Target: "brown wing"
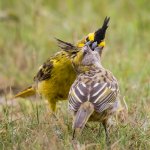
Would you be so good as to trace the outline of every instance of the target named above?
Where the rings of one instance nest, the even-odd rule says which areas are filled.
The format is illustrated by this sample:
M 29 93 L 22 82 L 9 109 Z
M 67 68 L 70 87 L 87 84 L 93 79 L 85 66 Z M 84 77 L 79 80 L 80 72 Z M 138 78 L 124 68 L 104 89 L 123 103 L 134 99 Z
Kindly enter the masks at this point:
M 116 101 L 118 90 L 118 86 L 115 85 L 118 83 L 114 82 L 108 83 L 109 82 L 105 82 L 103 83 L 96 83 L 92 88 L 90 95 L 90 100 L 94 105 L 95 109 L 97 112 L 101 112 L 107 109 L 110 105 L 111 104 L 112 104 Z
M 85 83 L 81 82 L 73 85 L 70 91 L 69 96 L 69 108 L 72 110 L 77 111 L 82 103 L 87 102 L 85 101 L 90 101 L 94 106 L 94 107 L 97 112 L 101 112 L 108 108 L 110 105 L 114 103 L 117 97 L 118 90 L 118 85 L 116 81 L 114 80 L 115 81 L 108 83 L 110 82 L 103 82 L 101 83 L 95 82 L 95 84 L 87 85 Z
M 46 80 L 51 78 L 51 72 L 53 68 L 53 61 L 51 59 L 51 58 L 47 60 L 40 68 L 38 72 L 34 78 L 34 81 L 39 81 Z

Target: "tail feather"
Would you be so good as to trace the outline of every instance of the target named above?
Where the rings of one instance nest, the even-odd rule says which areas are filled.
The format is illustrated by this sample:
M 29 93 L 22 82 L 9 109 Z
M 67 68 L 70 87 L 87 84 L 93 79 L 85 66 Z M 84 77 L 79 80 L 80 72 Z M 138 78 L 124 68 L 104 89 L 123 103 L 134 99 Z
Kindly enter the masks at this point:
M 75 116 L 73 126 L 74 132 L 73 137 L 74 139 L 75 130 L 77 129 L 81 129 L 82 130 L 87 122 L 89 118 L 92 114 L 94 112 L 94 108 L 93 104 L 89 102 L 86 102 L 82 104 L 81 105 Z
M 20 97 L 25 98 L 36 94 L 36 89 L 32 86 L 29 87 L 18 93 L 13 97 L 16 98 Z

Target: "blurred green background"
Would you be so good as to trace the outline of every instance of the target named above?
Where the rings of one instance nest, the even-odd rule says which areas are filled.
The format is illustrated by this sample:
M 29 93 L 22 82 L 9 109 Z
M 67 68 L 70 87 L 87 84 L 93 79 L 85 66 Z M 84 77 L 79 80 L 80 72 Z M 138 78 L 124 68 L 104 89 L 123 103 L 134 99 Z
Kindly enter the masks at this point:
M 119 81 L 122 96 L 125 96 L 129 109 L 130 118 L 133 122 L 137 122 L 139 123 L 130 125 L 136 129 L 133 133 L 135 140 L 134 146 L 127 148 L 149 149 L 148 144 L 149 146 L 148 138 L 150 138 L 149 121 L 150 115 L 149 111 L 150 103 L 150 29 L 150 7 L 149 0 L 138 0 L 134 1 L 128 0 L 81 0 L 63 0 L 65 1 L 57 0 L 0 0 L 0 91 L 9 87 L 21 89 L 29 85 L 33 82 L 33 78 L 37 71 L 39 66 L 50 56 L 59 50 L 53 37 L 56 37 L 66 41 L 75 43 L 83 37 L 99 28 L 102 24 L 103 21 L 106 16 L 110 16 L 110 24 L 106 36 L 106 47 L 103 56 L 103 65 L 107 68 L 112 71 Z M 124 136 L 121 147 L 125 147 L 131 144 L 125 142 L 125 140 L 132 140 L 125 134 L 131 131 L 132 127 L 129 127 L 127 130 L 123 128 L 122 132 Z M 142 129 L 140 125 L 145 121 L 147 124 Z M 140 141 L 139 144 L 135 142 Z

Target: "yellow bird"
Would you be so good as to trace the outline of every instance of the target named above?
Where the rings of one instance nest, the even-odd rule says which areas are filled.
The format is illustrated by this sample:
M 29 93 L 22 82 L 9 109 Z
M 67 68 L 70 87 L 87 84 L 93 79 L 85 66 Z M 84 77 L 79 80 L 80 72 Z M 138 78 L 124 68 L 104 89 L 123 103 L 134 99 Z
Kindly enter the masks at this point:
M 14 96 L 14 98 L 23 97 L 27 97 L 35 94 L 38 93 L 44 98 L 48 100 L 50 107 L 53 112 L 56 110 L 56 104 L 58 101 L 65 100 L 67 99 L 70 87 L 74 81 L 76 77 L 76 74 L 72 66 L 71 61 L 68 55 L 68 52 L 62 51 L 58 52 L 53 56 L 51 57 L 40 67 L 38 72 L 34 78 L 34 83 L 33 85 L 18 93 Z M 108 26 L 109 18 L 106 17 L 102 26 L 102 27 L 95 32 L 91 33 L 83 39 L 80 41 L 74 46 L 73 44 L 57 39 L 58 42 L 58 46 L 62 49 L 66 49 L 64 50 L 71 51 L 69 53 L 76 55 L 77 54 L 79 50 L 78 49 L 83 47 L 86 43 L 93 49 L 96 47 L 104 47 L 105 45 L 105 40 L 104 42 L 106 30 Z M 101 56 L 101 51 L 100 54 Z

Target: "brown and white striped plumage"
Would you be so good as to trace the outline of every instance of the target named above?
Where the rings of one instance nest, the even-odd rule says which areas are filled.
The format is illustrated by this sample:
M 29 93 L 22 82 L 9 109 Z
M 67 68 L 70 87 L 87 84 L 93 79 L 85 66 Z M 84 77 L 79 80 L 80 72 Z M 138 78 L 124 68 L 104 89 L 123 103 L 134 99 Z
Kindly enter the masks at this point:
M 118 82 L 111 72 L 105 69 L 101 64 L 101 59 L 99 55 L 99 48 L 92 51 L 89 46 L 84 46 L 81 51 L 78 52 L 77 56 L 73 57 L 72 58 L 72 63 L 77 73 L 77 77 L 70 89 L 69 96 L 68 95 L 69 103 L 69 109 L 73 111 L 74 113 L 74 118 L 73 127 L 74 131 L 73 133 L 73 137 L 74 139 L 74 134 L 76 129 L 83 129 L 85 125 L 88 120 L 101 122 L 104 126 L 106 134 L 107 142 L 109 141 L 108 138 L 107 123 L 110 117 L 117 112 L 117 111 L 120 106 L 119 97 L 118 99 L 119 91 Z
M 81 104 L 87 101 L 91 102 L 94 106 L 94 110 L 99 113 L 101 113 L 105 110 L 113 107 L 114 104 L 117 99 L 117 98 L 119 91 L 117 80 L 115 78 L 112 74 L 111 72 L 102 68 L 93 67 L 90 71 L 87 71 L 78 75 L 78 76 L 71 88 L 69 94 L 69 109 L 75 111 L 73 112 L 77 112 Z

